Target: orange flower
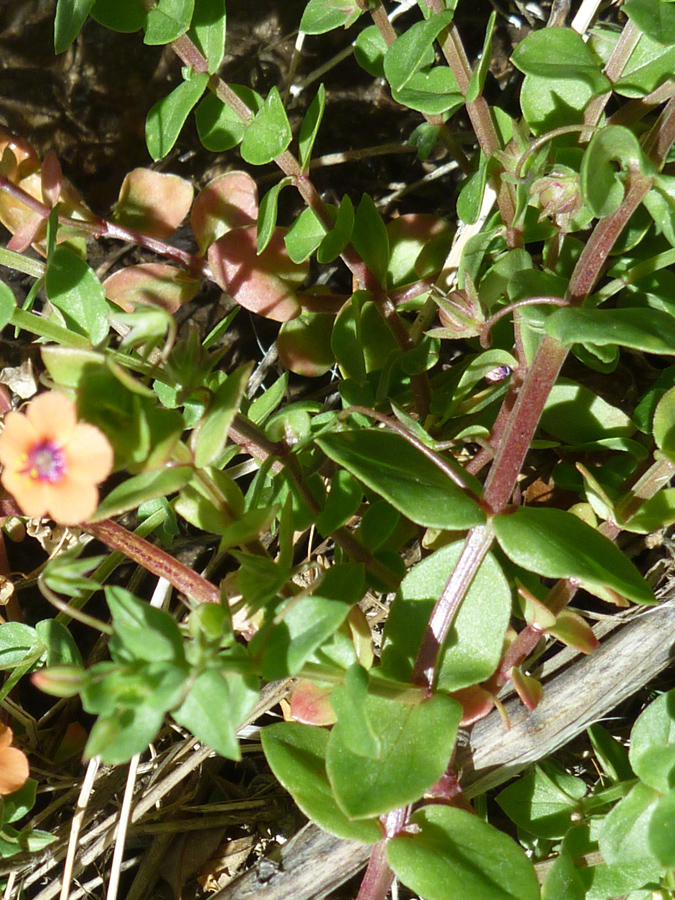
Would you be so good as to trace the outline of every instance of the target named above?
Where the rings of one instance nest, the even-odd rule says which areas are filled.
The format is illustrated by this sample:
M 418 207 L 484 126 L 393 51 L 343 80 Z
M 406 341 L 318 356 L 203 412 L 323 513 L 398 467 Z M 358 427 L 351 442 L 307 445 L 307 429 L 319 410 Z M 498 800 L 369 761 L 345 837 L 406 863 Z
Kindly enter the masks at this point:
M 0 796 L 8 795 L 22 788 L 29 776 L 29 764 L 26 756 L 21 750 L 11 747 L 13 736 L 12 729 L 0 723 Z
M 92 516 L 98 505 L 98 484 L 108 477 L 113 467 L 113 449 L 105 436 L 98 428 L 86 423 L 78 423 L 74 403 L 64 394 L 53 392 L 40 395 L 29 403 L 25 413 L 11 412 L 5 416 L 4 430 L 0 436 L 0 463 L 4 466 L 1 478 L 3 486 L 13 496 L 25 515 L 36 518 L 48 515 L 58 524 L 71 525 L 83 522 Z

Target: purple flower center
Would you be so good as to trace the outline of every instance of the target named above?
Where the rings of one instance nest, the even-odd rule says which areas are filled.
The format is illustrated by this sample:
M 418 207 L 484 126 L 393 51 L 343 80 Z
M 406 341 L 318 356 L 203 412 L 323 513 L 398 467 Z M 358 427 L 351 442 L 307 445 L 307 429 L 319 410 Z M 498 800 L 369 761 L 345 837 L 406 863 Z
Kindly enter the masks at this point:
M 66 461 L 62 449 L 52 441 L 41 441 L 33 446 L 27 455 L 26 462 L 22 470 L 23 473 L 29 475 L 31 479 L 51 483 L 56 483 L 63 477 L 66 467 Z

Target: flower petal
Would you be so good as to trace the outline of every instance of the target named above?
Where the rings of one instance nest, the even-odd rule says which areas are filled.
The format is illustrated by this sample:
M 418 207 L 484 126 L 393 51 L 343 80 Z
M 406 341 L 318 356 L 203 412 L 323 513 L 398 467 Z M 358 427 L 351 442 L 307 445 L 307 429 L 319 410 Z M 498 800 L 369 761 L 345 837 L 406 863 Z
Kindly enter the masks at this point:
M 0 724 L 0 751 L 3 749 L 11 746 L 13 739 L 13 732 L 11 728 L 3 724 Z
M 68 474 L 57 483 L 48 485 L 47 498 L 47 507 L 49 514 L 56 523 L 64 525 L 75 525 L 87 521 L 94 513 L 98 504 L 98 491 L 92 483 L 82 482 Z
M 67 442 L 75 429 L 77 422 L 77 416 L 74 402 L 66 395 L 56 392 L 48 392 L 35 397 L 29 404 L 26 411 L 26 416 L 34 428 L 40 440 L 52 440 L 59 444 Z
M 32 445 L 36 443 L 38 439 L 35 429 L 26 416 L 18 412 L 9 412 L 4 419 L 4 428 L 0 436 L 0 463 L 9 468 L 17 468 L 25 463 L 25 458 Z
M 85 423 L 79 423 L 64 448 L 67 460 L 68 474 L 80 481 L 85 482 L 100 483 L 109 476 L 113 468 L 114 452 L 106 436 L 95 426 Z
M 14 498 L 24 514 L 32 518 L 40 518 L 46 516 L 48 509 L 48 500 L 49 492 L 54 486 L 11 469 L 7 468 L 2 473 L 0 479 L 4 487 Z
M 5 795 L 10 794 L 22 787 L 25 783 L 30 773 L 28 760 L 25 754 L 18 749 L 10 747 L 0 750 L 0 795 Z

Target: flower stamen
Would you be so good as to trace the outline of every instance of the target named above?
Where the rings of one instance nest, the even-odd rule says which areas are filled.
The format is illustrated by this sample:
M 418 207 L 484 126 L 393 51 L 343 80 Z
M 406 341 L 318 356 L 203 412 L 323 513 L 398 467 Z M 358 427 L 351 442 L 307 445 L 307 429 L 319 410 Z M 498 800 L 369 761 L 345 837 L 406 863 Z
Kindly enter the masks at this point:
M 62 448 L 52 441 L 43 440 L 33 445 L 25 456 L 26 460 L 20 472 L 27 475 L 33 480 L 45 482 L 52 484 L 58 483 L 63 477 L 66 467 L 66 461 Z

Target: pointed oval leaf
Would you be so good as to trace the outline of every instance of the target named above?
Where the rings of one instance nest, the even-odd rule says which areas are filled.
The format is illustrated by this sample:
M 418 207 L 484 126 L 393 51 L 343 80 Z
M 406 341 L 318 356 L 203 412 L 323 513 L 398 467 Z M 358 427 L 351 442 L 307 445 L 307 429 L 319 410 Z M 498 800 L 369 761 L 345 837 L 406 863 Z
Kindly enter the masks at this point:
M 195 113 L 195 120 L 200 140 L 205 148 L 214 152 L 222 152 L 238 145 L 241 141 L 249 125 L 236 111 L 222 101 L 214 94 L 208 93 L 199 104 Z M 230 85 L 231 89 L 249 108 L 253 113 L 257 113 L 262 107 L 264 102 L 260 94 L 245 86 L 239 85 Z
M 177 492 L 192 479 L 194 473 L 191 467 L 184 466 L 146 472 L 131 478 L 119 485 L 110 492 L 99 505 L 97 512 L 91 521 L 95 522 L 107 518 L 116 516 L 136 508 L 143 502 Z
M 226 291 L 242 306 L 260 315 L 280 322 L 287 321 L 299 315 L 301 308 L 292 285 L 299 285 L 306 277 L 309 267 L 307 263 L 300 265 L 293 263 L 288 256 L 284 243 L 285 229 L 277 228 L 264 252 L 257 256 L 257 232 L 254 226 L 231 230 L 209 247 L 208 258 L 216 283 Z
M 188 213 L 193 199 L 193 187 L 187 180 L 175 175 L 157 172 L 146 168 L 138 168 L 131 171 L 124 179 L 112 219 L 116 223 L 123 226 L 163 240 L 169 239 Z
M 173 266 L 161 263 L 145 263 L 121 269 L 102 282 L 106 297 L 128 312 L 132 312 L 137 304 L 147 304 L 157 306 L 171 314 L 177 312 L 180 307 L 194 298 L 199 291 L 200 283 L 197 279 L 190 277 L 186 271 Z
M 562 510 L 522 507 L 510 514 L 496 516 L 493 521 L 496 537 L 503 550 L 512 561 L 528 570 L 549 578 L 575 578 L 592 593 L 608 588 L 637 603 L 652 604 L 656 602 L 650 587 L 634 566 L 615 544 L 572 514 Z
M 275 86 L 270 92 L 261 109 L 245 131 L 242 141 L 240 151 L 243 159 L 253 165 L 263 165 L 272 161 L 287 149 L 292 139 L 292 134 L 289 122 L 278 90 Z
M 426 900 L 448 900 L 457 896 L 465 900 L 539 900 L 539 888 L 533 864 L 514 841 L 478 817 L 462 810 L 445 806 L 431 805 L 417 811 L 411 818 L 411 823 L 419 828 L 419 833 L 401 833 L 387 843 L 387 861 L 401 881 Z
M 356 0 L 309 0 L 303 14 L 300 25 L 300 31 L 309 34 L 322 34 L 340 27 L 348 28 L 361 15 L 362 11 Z
M 266 758 L 274 774 L 305 815 L 326 831 L 341 838 L 361 841 L 368 844 L 378 843 L 383 836 L 379 822 L 376 818 L 360 821 L 351 821 L 339 808 L 334 798 L 326 773 L 325 755 L 329 737 L 329 731 L 316 727 L 291 723 L 278 723 L 262 730 L 262 743 Z
M 54 252 L 47 267 L 45 282 L 45 289 L 50 302 L 63 314 L 67 325 L 79 333 L 87 335 L 94 345 L 98 344 L 107 336 L 109 328 L 108 307 L 102 285 L 93 270 L 77 255 L 65 247 L 58 247 Z
M 660 794 L 640 781 L 632 789 L 606 816 L 599 837 L 599 848 L 606 863 L 613 866 L 624 866 L 628 864 L 655 860 L 650 847 L 649 838 L 649 822 L 658 803 Z
M 500 660 L 511 611 L 511 592 L 508 582 L 494 557 L 489 553 L 482 563 L 460 607 L 440 659 L 438 686 L 440 690 L 453 691 L 483 681 L 491 676 Z M 382 670 L 384 674 L 401 681 L 408 681 L 430 615 L 461 552 L 463 542 L 455 542 L 440 549 L 416 565 L 403 580 L 393 604 L 385 628 L 382 649 Z
M 226 758 L 236 760 L 242 759 L 237 737 L 237 731 L 246 717 L 251 713 L 259 699 L 259 692 L 256 679 L 233 671 L 225 673 L 215 669 L 208 669 L 197 677 L 182 705 L 170 714 L 180 724 L 189 729 L 201 741 Z
M 155 4 L 148 10 L 145 28 L 144 43 L 148 45 L 161 45 L 170 43 L 186 32 L 189 27 L 194 9 L 195 0 L 156 0 Z
M 442 776 L 448 765 L 462 713 L 461 705 L 444 694 L 438 693 L 430 698 L 414 705 L 400 701 L 369 695 L 366 700 L 366 713 L 373 729 L 374 739 L 381 747 L 379 757 L 369 758 L 358 755 L 349 749 L 338 720 L 330 735 L 326 755 L 326 770 L 338 804 L 349 818 L 361 819 L 383 814 L 416 801 Z
M 317 439 L 317 443 L 328 456 L 385 499 L 412 521 L 423 526 L 452 529 L 462 529 L 485 523 L 485 515 L 476 502 L 452 481 L 432 462 L 402 437 L 394 433 L 375 429 L 362 429 L 326 435 Z
M 190 36 L 207 60 L 209 76 L 216 73 L 224 56 L 226 35 L 226 10 L 224 0 L 196 0 L 189 33 Z
M 64 52 L 72 43 L 80 31 L 94 3 L 94 0 L 58 0 L 56 10 L 54 28 L 54 47 L 56 55 Z
M 300 165 L 304 171 L 308 168 L 313 148 L 323 116 L 325 107 L 325 85 L 320 84 L 318 91 L 309 107 L 301 125 L 298 142 Z
M 214 393 L 209 410 L 196 431 L 193 440 L 195 465 L 199 469 L 210 464 L 219 456 L 226 444 L 229 429 L 235 416 L 239 410 L 254 363 L 250 362 L 239 367 L 236 371 L 229 375 L 223 384 Z
M 675 689 L 657 698 L 641 713 L 632 730 L 629 759 L 634 772 L 645 784 L 665 794 L 675 787 Z
M 249 174 L 242 171 L 229 171 L 213 179 L 200 191 L 193 204 L 190 217 L 190 222 L 201 253 L 205 253 L 210 245 L 227 232 L 235 228 L 254 225 L 258 215 L 257 185 Z
M 209 74 L 201 73 L 182 83 L 167 96 L 156 103 L 149 111 L 146 122 L 146 141 L 151 157 L 156 161 L 165 157 L 174 146 L 190 112 L 202 96 L 208 82 Z

